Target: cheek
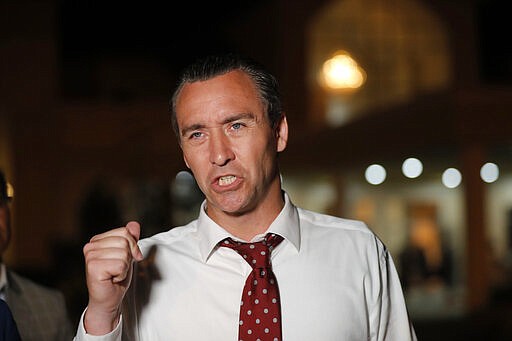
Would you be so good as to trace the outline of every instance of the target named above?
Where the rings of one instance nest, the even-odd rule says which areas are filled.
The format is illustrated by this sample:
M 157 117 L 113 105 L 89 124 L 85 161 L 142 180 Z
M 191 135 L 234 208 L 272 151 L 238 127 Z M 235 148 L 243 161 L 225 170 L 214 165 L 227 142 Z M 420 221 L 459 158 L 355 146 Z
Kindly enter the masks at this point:
M 202 158 L 199 153 L 185 154 L 184 152 L 183 158 L 185 162 L 187 167 L 189 168 L 197 183 L 201 186 L 202 179 L 206 174 L 209 166 L 204 163 L 208 160 L 203 156 Z
M 206 158 L 202 157 L 199 155 L 203 155 L 199 150 L 195 150 L 188 148 L 182 150 L 183 154 L 183 158 L 188 168 L 192 169 L 196 168 L 200 168 L 200 162 Z
M 255 165 L 255 169 L 258 169 L 260 173 L 267 174 L 272 173 L 274 168 L 275 164 L 276 155 L 275 146 L 268 145 L 258 150 L 252 150 L 251 154 L 247 154 L 249 159 L 245 160 L 250 161 L 251 164 Z

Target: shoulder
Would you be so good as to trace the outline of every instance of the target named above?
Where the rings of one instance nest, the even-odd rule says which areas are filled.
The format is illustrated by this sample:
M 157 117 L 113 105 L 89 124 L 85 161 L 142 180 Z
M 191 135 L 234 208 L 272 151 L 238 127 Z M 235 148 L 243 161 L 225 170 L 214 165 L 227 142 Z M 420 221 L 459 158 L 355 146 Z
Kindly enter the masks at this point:
M 9 285 L 12 290 L 18 291 L 19 294 L 24 296 L 31 297 L 37 297 L 38 300 L 46 299 L 47 300 L 57 302 L 64 302 L 64 297 L 62 293 L 56 289 L 45 286 L 38 283 L 11 270 L 8 271 L 9 281 Z
M 144 254 L 148 250 L 154 247 L 161 246 L 168 246 L 180 244 L 188 241 L 189 240 L 193 239 L 197 231 L 197 219 L 187 224 L 182 226 L 174 227 L 168 230 L 140 240 L 138 244 Z
M 300 208 L 297 208 L 301 225 L 312 227 L 317 227 L 332 230 L 333 233 L 338 232 L 343 232 L 350 233 L 350 232 L 370 235 L 374 235 L 367 225 L 364 221 L 343 218 L 326 214 L 315 212 Z
M 12 271 L 8 271 L 9 285 L 6 297 L 19 329 L 24 335 L 24 339 L 34 339 L 43 340 L 42 335 L 50 335 L 50 339 L 54 340 L 61 339 L 56 335 L 72 335 L 71 326 L 69 323 L 66 300 L 62 292 L 58 290 L 35 282 Z
M 376 253 L 382 256 L 387 253 L 387 248 L 379 238 L 368 226 L 365 222 L 358 220 L 343 218 L 315 212 L 300 208 L 298 208 L 301 234 L 307 239 L 325 246 L 332 244 L 336 247 L 345 247 L 356 250 L 366 250 L 366 252 Z

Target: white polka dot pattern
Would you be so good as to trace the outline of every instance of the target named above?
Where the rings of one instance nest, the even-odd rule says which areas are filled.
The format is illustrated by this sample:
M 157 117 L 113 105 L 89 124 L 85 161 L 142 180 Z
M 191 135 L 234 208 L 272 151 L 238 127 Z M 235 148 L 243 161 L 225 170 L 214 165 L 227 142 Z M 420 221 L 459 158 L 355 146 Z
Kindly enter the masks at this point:
M 239 341 L 273 340 L 278 341 L 282 340 L 280 310 L 279 291 L 277 285 L 277 281 L 271 267 L 270 256 L 270 251 L 284 239 L 280 236 L 275 234 L 267 234 L 264 240 L 256 243 L 244 243 L 235 241 L 230 238 L 225 239 L 219 245 L 231 248 L 237 251 L 251 266 L 253 270 L 247 279 L 242 296 L 240 307 L 239 336 Z

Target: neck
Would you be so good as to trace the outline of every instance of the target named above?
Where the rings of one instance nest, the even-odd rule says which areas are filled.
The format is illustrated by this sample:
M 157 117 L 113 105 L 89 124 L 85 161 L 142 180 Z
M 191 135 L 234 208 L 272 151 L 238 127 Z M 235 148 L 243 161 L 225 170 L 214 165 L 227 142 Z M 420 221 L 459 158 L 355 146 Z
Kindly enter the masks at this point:
M 214 217 L 210 216 L 214 221 L 235 237 L 245 241 L 250 241 L 257 235 L 262 234 L 267 231 L 269 227 L 279 214 L 284 206 L 284 198 L 281 191 L 280 183 L 278 183 L 279 188 L 270 190 L 266 197 L 260 202 L 256 208 L 248 212 L 241 214 L 224 214 Z
M 275 219 L 278 215 L 280 211 L 278 211 L 267 221 L 254 217 L 250 217 L 246 215 L 237 217 L 233 217 L 228 223 L 222 226 L 224 229 L 234 236 L 244 241 L 250 242 L 257 235 L 265 233 L 268 229 L 271 224 Z M 241 228 L 244 227 L 249 227 L 247 228 Z

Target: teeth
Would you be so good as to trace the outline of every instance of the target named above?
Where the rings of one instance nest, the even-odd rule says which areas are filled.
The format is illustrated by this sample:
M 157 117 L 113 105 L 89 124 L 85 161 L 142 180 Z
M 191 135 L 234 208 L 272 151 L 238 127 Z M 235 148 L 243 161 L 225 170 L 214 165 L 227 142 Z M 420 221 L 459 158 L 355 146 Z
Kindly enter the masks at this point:
M 220 178 L 219 177 L 218 184 L 221 186 L 225 186 L 230 184 L 234 182 L 236 178 L 236 177 L 232 175 L 228 176 L 224 176 Z

